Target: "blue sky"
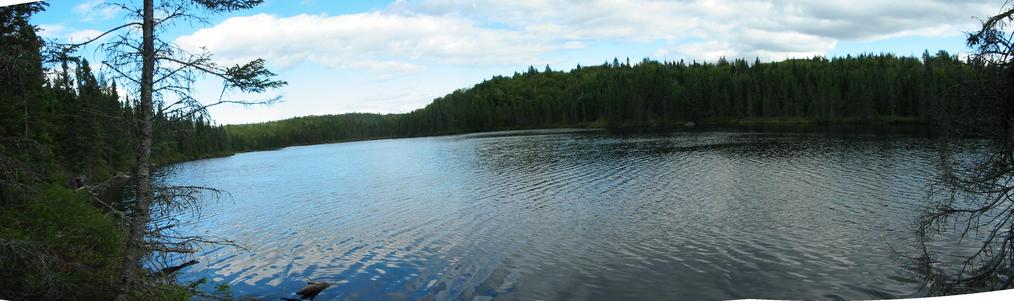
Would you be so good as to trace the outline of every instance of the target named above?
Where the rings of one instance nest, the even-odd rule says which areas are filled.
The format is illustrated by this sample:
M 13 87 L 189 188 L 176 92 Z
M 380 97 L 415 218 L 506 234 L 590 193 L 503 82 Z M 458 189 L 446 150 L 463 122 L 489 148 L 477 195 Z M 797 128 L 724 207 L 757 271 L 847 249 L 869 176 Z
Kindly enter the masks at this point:
M 403 113 L 421 107 L 456 89 L 469 87 L 494 75 L 509 75 L 530 65 L 568 70 L 577 65 L 600 64 L 615 57 L 637 62 L 646 57 L 661 60 L 714 60 L 720 57 L 777 60 L 788 58 L 888 52 L 903 55 L 920 55 L 925 49 L 964 53 L 963 32 L 974 30 L 979 18 L 997 13 L 1002 1 L 926 0 L 922 1 L 826 0 L 694 0 L 672 1 L 653 0 L 549 1 L 425 0 L 374 1 L 351 0 L 267 0 L 258 8 L 210 17 L 207 24 L 177 24 L 162 37 L 186 49 L 208 48 L 220 63 L 235 64 L 262 57 L 288 86 L 272 93 L 283 96 L 283 102 L 269 107 L 217 107 L 211 113 L 219 123 L 250 123 L 300 116 L 353 112 Z M 79 40 L 90 37 L 123 21 L 123 14 L 97 0 L 51 0 L 47 11 L 34 17 L 45 38 L 58 41 Z M 209 79 L 200 82 L 194 95 L 208 101 L 217 99 L 222 83 Z

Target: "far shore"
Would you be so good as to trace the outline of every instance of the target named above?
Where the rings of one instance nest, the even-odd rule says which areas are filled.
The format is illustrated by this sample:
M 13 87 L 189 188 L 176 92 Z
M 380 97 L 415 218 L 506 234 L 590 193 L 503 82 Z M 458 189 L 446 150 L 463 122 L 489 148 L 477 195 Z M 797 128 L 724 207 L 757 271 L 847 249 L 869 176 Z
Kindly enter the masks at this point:
M 195 158 L 177 158 L 180 160 L 172 160 L 171 164 L 227 157 L 242 153 L 280 150 L 291 147 L 368 141 L 392 139 L 437 137 L 519 131 L 558 130 L 573 130 L 586 131 L 590 130 L 613 131 L 624 133 L 640 132 L 651 133 L 693 131 L 754 130 L 808 130 L 832 128 L 862 128 L 868 130 L 894 130 L 898 129 L 926 131 L 932 129 L 933 123 L 915 118 L 903 117 L 879 116 L 866 119 L 845 118 L 841 119 L 821 119 L 798 117 L 734 118 L 718 118 L 704 119 L 692 122 L 688 121 L 657 123 L 649 123 L 649 125 L 636 125 L 632 124 L 612 125 L 602 121 L 591 123 L 554 125 L 525 128 L 500 128 L 481 131 L 451 131 L 432 135 L 418 136 L 394 136 L 368 137 L 345 139 L 306 144 L 295 144 L 282 147 L 245 150 L 236 152 L 213 154 Z

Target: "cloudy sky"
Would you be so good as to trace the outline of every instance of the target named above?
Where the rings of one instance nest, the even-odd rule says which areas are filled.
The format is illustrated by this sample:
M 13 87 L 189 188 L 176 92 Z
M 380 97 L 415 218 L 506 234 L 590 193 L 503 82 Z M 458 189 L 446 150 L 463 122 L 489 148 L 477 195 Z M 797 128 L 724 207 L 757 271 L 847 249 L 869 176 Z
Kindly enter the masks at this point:
M 566 71 L 578 65 L 595 65 L 615 58 L 639 61 L 644 57 L 660 60 L 714 60 L 720 57 L 777 60 L 787 58 L 888 52 L 903 55 L 920 55 L 925 49 L 964 53 L 963 34 L 976 28 L 977 18 L 996 14 L 1003 1 L 953 0 L 890 1 L 886 0 L 671 0 L 550 1 L 420 0 L 374 1 L 357 0 L 267 0 L 259 8 L 211 17 L 209 24 L 181 25 L 168 31 L 165 38 L 186 49 L 208 48 L 219 63 L 236 64 L 260 57 L 290 85 L 274 93 L 282 95 L 284 102 L 270 107 L 239 108 L 221 107 L 211 111 L 218 122 L 228 124 L 267 121 L 297 116 L 352 112 L 402 113 L 418 108 L 455 89 L 468 87 L 495 75 L 509 75 L 533 65 Z M 32 20 L 42 28 L 44 38 L 59 40 L 82 40 L 123 21 L 121 11 L 102 5 L 103 0 L 57 0 Z M 202 82 L 195 94 L 201 99 L 216 100 L 222 83 L 209 80 Z

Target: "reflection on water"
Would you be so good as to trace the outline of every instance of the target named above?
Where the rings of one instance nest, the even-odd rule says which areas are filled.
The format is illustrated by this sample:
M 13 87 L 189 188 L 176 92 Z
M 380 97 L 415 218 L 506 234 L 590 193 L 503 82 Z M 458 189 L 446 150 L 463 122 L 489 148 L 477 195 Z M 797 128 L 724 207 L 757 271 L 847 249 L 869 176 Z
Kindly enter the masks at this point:
M 890 250 L 912 243 L 911 225 L 925 191 L 925 181 L 933 172 L 934 152 L 928 139 L 894 136 L 722 132 L 622 135 L 599 132 L 536 131 L 532 132 L 386 140 L 300 147 L 185 163 L 175 182 L 216 187 L 232 192 L 235 200 L 209 205 L 193 231 L 232 238 L 250 251 L 220 248 L 203 255 L 202 264 L 184 271 L 183 280 L 205 277 L 232 285 L 234 292 L 268 298 L 287 296 L 302 287 L 304 277 L 338 284 L 322 293 L 317 300 L 389 299 L 450 300 L 519 299 L 571 300 L 779 298 L 832 299 L 893 298 L 915 294 L 921 285 Z

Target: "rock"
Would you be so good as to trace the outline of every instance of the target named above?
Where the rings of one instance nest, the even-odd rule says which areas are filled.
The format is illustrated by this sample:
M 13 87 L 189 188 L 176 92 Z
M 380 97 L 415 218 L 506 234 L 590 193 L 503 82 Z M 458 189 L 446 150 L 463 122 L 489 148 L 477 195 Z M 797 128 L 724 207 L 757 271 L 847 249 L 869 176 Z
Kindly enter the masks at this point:
M 329 282 L 308 281 L 308 285 L 304 287 L 295 294 L 299 295 L 303 299 L 312 300 L 324 290 L 331 286 Z

